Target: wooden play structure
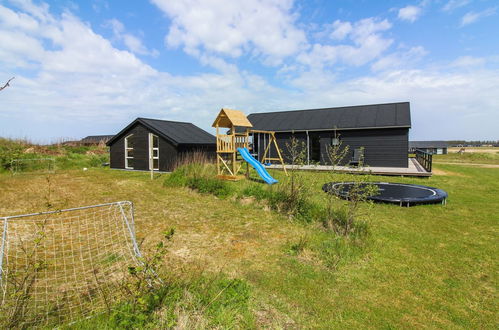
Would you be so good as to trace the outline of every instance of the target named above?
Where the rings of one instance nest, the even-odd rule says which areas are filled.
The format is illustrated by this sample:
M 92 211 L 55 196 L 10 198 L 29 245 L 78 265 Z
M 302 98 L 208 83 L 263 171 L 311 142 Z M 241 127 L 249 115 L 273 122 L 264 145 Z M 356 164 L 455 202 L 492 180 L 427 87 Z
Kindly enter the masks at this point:
M 269 137 L 265 140 L 268 142 L 260 162 L 267 163 L 274 161 L 279 161 L 283 166 L 284 172 L 287 174 L 283 159 L 275 137 L 275 132 L 271 131 L 252 130 L 252 125 L 243 112 L 226 108 L 222 108 L 215 120 L 212 126 L 216 128 L 216 143 L 217 163 L 218 177 L 227 180 L 237 180 L 245 177 L 239 174 L 243 166 L 243 160 L 239 157 L 238 148 L 245 148 L 251 151 L 250 138 L 251 134 L 254 138 L 254 134 L 265 135 Z M 270 157 L 270 150 L 273 144 L 279 157 Z M 225 128 L 229 129 L 225 135 L 220 132 L 220 128 Z M 249 173 L 249 167 L 246 165 L 246 177 Z

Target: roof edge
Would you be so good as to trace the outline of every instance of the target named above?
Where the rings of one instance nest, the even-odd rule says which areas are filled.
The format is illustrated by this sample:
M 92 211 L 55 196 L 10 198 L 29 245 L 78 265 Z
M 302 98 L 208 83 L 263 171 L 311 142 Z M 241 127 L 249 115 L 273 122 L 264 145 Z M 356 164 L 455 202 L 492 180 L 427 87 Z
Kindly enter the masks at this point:
M 383 103 L 367 104 L 351 105 L 347 106 L 327 107 L 323 108 L 305 109 L 284 110 L 280 111 L 261 112 L 257 112 L 249 114 L 248 117 L 254 115 L 262 114 L 281 113 L 300 111 L 307 111 L 326 110 L 344 108 L 364 107 L 369 106 L 391 105 L 400 104 L 410 104 L 410 101 L 406 101 L 402 102 L 393 102 Z

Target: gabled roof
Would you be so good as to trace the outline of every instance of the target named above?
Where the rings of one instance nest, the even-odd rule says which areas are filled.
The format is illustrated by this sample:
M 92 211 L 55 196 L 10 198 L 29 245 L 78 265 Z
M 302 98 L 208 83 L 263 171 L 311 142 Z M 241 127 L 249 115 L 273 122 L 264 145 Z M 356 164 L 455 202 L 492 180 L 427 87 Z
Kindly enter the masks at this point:
M 410 107 L 409 102 L 367 105 L 327 108 L 304 110 L 282 111 L 278 112 L 256 113 L 250 114 L 248 117 L 256 130 L 285 131 L 325 130 L 340 129 L 360 129 L 381 128 L 402 127 L 411 128 Z
M 191 123 L 143 118 L 137 118 L 131 123 L 117 134 L 113 138 L 107 142 L 107 146 L 111 144 L 123 135 L 136 124 L 139 123 L 143 125 L 154 133 L 166 139 L 176 146 L 180 144 L 216 144 L 216 138 L 209 133 Z
M 234 126 L 239 127 L 252 127 L 252 123 L 248 119 L 245 114 L 241 111 L 224 108 L 222 108 L 214 122 L 213 121 L 212 127 L 216 127 L 231 128 Z
M 87 143 L 97 143 L 102 142 L 100 141 L 106 142 L 112 138 L 113 138 L 114 135 L 95 135 L 93 136 L 88 136 L 84 138 L 81 139 L 80 142 Z
M 445 141 L 409 141 L 409 148 L 446 148 L 448 147 L 448 143 Z

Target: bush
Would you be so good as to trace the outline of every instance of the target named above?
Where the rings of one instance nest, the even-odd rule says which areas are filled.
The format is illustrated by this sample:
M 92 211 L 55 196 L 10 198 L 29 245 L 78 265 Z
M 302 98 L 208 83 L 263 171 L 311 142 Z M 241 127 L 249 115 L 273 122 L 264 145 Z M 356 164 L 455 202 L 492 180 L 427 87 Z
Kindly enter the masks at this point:
M 231 194 L 232 190 L 230 186 L 226 182 L 216 178 L 204 177 L 192 177 L 187 179 L 187 186 L 192 189 L 196 190 L 201 193 L 209 193 L 221 198 L 227 197 Z
M 272 195 L 272 191 L 265 189 L 261 184 L 259 185 L 252 184 L 244 188 L 241 193 L 242 196 L 246 197 L 250 196 L 255 198 L 255 199 L 260 201 L 262 200 L 266 200 L 270 199 Z
M 180 187 L 187 186 L 186 168 L 184 167 L 180 167 L 167 176 L 163 183 L 164 187 Z
M 190 164 L 182 165 L 173 171 L 165 180 L 163 185 L 167 187 L 188 187 L 202 193 L 209 193 L 221 198 L 228 197 L 232 192 L 231 186 L 226 182 L 214 177 L 214 170 L 213 166 L 209 164 L 192 163 Z

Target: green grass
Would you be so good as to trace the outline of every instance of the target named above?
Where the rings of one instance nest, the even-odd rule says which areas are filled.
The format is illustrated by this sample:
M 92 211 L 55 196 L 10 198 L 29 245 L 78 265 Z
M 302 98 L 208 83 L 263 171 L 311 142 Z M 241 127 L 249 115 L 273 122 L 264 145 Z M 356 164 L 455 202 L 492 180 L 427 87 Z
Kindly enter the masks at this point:
M 57 170 L 78 169 L 94 167 L 100 167 L 104 163 L 109 162 L 109 157 L 106 147 L 90 146 L 78 146 L 50 145 L 37 145 L 24 140 L 16 140 L 0 138 L 0 172 L 7 172 L 13 169 L 17 172 L 29 172 L 44 171 L 53 170 L 52 166 Z M 43 159 L 51 159 L 54 160 L 50 162 Z M 12 161 L 18 162 L 13 166 Z
M 368 234 L 364 239 L 342 238 L 324 230 L 318 222 L 297 221 L 270 209 L 265 196 L 279 190 L 278 186 L 269 187 L 255 181 L 226 182 L 233 195 L 220 199 L 210 193 L 200 193 L 195 190 L 162 185 L 168 174 L 151 181 L 148 174 L 96 169 L 87 171 L 69 170 L 53 175 L 51 187 L 47 189 L 45 177 L 0 175 L 0 216 L 44 210 L 49 189 L 53 208 L 68 207 L 128 199 L 134 201 L 136 210 L 137 234 L 146 246 L 168 228 L 175 227 L 176 232 L 166 270 L 170 275 L 189 278 L 173 284 L 170 293 L 141 320 L 130 321 L 138 327 L 145 324 L 156 326 L 163 320 L 170 325 L 180 322 L 207 327 L 240 328 L 284 327 L 299 328 L 496 328 L 498 323 L 498 247 L 499 169 L 471 166 L 434 164 L 439 174 L 427 179 L 399 177 L 372 177 L 377 181 L 402 182 L 429 185 L 446 190 L 449 194 L 448 205 L 426 205 L 407 208 L 384 204 L 366 205 L 362 217 L 368 224 Z M 304 172 L 309 200 L 315 203 L 324 203 L 325 194 L 320 189 L 323 183 L 333 180 L 328 173 Z M 112 318 L 104 315 L 79 324 L 80 328 L 112 328 L 120 325 Z M 221 300 L 209 305 L 208 301 L 218 294 L 227 281 L 239 282 L 235 293 L 228 292 Z M 218 282 L 207 287 L 205 279 L 219 273 L 224 274 Z M 271 175 L 282 181 L 284 177 L 282 172 L 272 171 Z M 161 317 L 162 311 L 173 318 Z
M 433 155 L 433 160 L 436 162 L 449 162 L 462 163 L 495 164 L 499 164 L 499 150 L 496 152 L 486 152 L 488 153 L 482 152 L 483 153 L 477 152 L 466 152 L 462 154 L 456 153 L 451 153 L 444 155 Z

